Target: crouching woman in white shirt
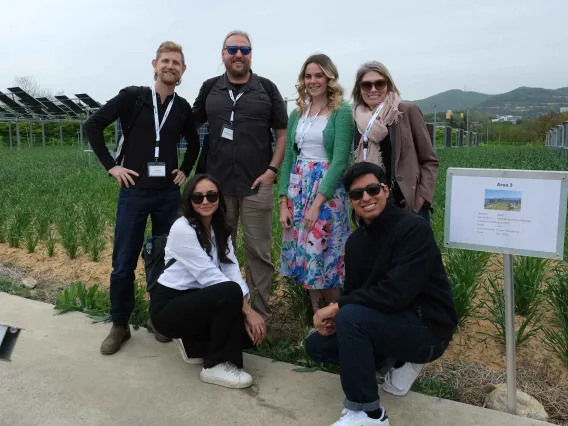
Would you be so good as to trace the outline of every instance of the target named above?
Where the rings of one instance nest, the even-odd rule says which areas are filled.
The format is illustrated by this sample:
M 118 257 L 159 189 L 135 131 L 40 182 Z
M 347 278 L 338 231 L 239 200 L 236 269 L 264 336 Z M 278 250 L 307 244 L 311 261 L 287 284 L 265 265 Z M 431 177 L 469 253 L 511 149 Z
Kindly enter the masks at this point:
M 248 287 L 242 277 L 230 237 L 231 231 L 226 222 L 226 205 L 217 182 L 209 175 L 200 174 L 193 177 L 185 188 L 180 201 L 182 216 L 172 225 L 165 250 L 165 264 L 175 258 L 175 263 L 165 269 L 152 293 L 150 311 L 151 319 L 156 329 L 164 335 L 173 338 L 179 344 L 184 361 L 190 364 L 204 364 L 200 376 L 202 381 L 231 388 L 245 388 L 252 385 L 252 377 L 244 371 L 242 350 L 260 344 L 266 335 L 265 321 L 248 305 L 249 293 Z

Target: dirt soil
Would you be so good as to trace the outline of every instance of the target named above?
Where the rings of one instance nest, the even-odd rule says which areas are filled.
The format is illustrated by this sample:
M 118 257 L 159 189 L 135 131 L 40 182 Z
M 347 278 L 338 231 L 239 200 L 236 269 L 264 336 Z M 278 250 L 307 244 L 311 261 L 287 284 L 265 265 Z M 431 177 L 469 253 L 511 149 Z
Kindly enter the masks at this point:
M 82 281 L 88 285 L 98 284 L 104 288 L 108 288 L 110 275 L 112 268 L 112 245 L 107 240 L 107 249 L 102 253 L 100 262 L 94 262 L 86 255 L 82 253 L 75 259 L 70 259 L 60 245 L 56 246 L 54 256 L 50 258 L 41 242 L 37 247 L 35 253 L 29 253 L 23 248 L 11 248 L 6 244 L 0 244 L 0 264 L 17 266 L 26 270 L 31 277 L 58 283 L 63 283 L 67 284 L 72 281 Z M 144 279 L 142 260 L 139 258 L 136 274 L 137 279 Z

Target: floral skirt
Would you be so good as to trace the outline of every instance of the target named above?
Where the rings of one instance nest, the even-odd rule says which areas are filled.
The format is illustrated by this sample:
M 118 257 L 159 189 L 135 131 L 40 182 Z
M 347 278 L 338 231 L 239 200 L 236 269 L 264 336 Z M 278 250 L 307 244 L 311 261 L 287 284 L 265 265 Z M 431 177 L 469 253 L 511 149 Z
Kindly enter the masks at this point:
M 349 207 L 348 196 L 341 181 L 332 198 L 327 200 L 321 207 L 318 219 L 309 233 L 304 228 L 304 216 L 308 211 L 317 195 L 320 183 L 329 167 L 329 162 L 312 162 L 299 160 L 293 168 L 288 189 L 288 208 L 292 213 L 293 220 L 292 227 L 284 230 L 281 252 L 280 275 L 293 277 L 296 283 L 301 284 L 307 289 L 322 289 L 341 288 L 345 276 L 344 253 L 346 242 L 351 232 L 349 217 Z

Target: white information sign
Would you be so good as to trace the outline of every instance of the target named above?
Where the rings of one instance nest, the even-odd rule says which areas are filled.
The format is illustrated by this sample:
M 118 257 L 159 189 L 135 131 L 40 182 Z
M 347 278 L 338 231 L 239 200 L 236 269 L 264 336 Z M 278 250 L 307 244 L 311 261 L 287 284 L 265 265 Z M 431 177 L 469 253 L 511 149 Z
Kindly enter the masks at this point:
M 551 258 L 563 258 L 568 181 L 568 172 L 506 170 L 492 169 L 471 169 L 449 168 L 447 172 L 445 234 L 445 246 L 492 252 Z

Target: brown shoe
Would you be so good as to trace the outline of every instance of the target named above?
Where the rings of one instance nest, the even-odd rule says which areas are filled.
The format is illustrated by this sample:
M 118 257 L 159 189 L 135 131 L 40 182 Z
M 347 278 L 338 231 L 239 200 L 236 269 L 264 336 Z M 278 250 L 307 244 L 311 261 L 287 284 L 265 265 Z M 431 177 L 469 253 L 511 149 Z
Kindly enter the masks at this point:
M 153 333 L 155 335 L 155 339 L 160 342 L 162 343 L 166 343 L 172 341 L 172 338 L 164 336 L 155 329 L 151 321 L 151 319 L 148 319 L 147 325 L 147 329 L 149 333 Z
M 129 325 L 121 325 L 113 324 L 111 330 L 109 334 L 101 344 L 100 350 L 103 355 L 108 355 L 116 353 L 121 347 L 123 343 L 130 339 L 131 335 Z

